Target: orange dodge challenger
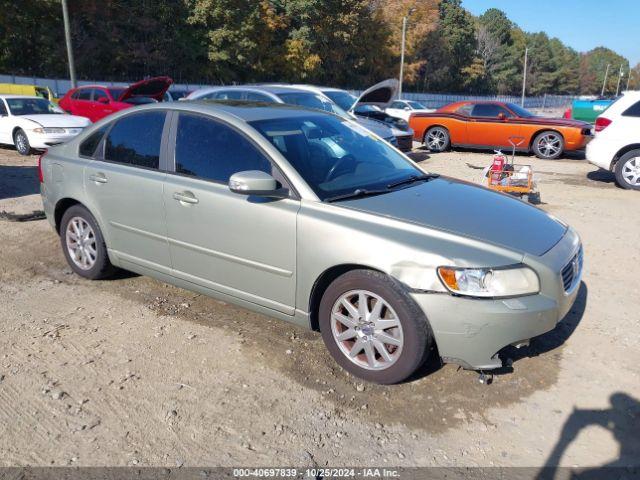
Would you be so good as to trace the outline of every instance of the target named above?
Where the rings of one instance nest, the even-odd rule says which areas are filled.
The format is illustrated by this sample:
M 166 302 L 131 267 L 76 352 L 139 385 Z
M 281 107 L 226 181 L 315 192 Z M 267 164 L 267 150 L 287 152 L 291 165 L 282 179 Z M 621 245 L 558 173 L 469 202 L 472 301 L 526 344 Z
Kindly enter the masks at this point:
M 414 140 L 421 142 L 433 152 L 442 152 L 453 146 L 488 149 L 513 148 L 508 138 L 519 137 L 515 142 L 521 141 L 516 151 L 533 152 L 538 157 L 544 159 L 555 159 L 561 156 L 563 152 L 583 149 L 592 137 L 591 124 L 574 120 L 539 117 L 512 103 L 465 101 L 449 104 L 432 113 L 418 113 L 410 115 L 409 124 L 414 131 Z

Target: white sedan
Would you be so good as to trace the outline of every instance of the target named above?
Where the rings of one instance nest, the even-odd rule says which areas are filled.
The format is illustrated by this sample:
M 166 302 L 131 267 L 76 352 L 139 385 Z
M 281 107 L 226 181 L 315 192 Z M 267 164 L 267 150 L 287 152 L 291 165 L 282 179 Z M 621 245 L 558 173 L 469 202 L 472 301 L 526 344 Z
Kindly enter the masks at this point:
M 84 117 L 66 114 L 63 110 L 48 100 L 38 97 L 11 95 L 0 95 L 0 143 L 14 145 L 19 153 L 23 155 L 29 155 L 32 149 L 45 149 L 51 146 L 65 142 L 82 132 L 84 128 L 91 124 L 90 120 Z
M 385 110 L 388 115 L 408 121 L 411 114 L 418 113 L 431 113 L 435 112 L 435 109 L 426 108 L 426 107 L 417 101 L 405 100 L 394 100 Z

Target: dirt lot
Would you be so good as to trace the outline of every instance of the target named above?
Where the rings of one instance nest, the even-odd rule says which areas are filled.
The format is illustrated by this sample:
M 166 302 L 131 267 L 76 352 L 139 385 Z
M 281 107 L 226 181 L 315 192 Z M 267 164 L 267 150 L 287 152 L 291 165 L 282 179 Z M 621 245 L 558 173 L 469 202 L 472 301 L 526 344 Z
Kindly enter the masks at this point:
M 573 225 L 583 237 L 586 254 L 584 282 L 574 309 L 556 330 L 534 341 L 530 347 L 512 352 L 513 370 L 497 376 L 491 386 L 479 385 L 476 374 L 431 362 L 417 378 L 400 386 L 385 387 L 363 384 L 338 369 L 324 349 L 320 335 L 145 278 L 124 273 L 111 281 L 90 282 L 73 275 L 66 265 L 57 238 L 45 220 L 18 222 L 0 218 L 0 465 L 117 465 L 208 466 L 257 465 L 336 466 L 340 465 L 535 466 L 560 463 L 567 466 L 631 465 L 640 463 L 640 283 L 639 279 L 640 193 L 617 189 L 611 177 L 578 158 L 545 163 L 522 155 L 518 159 L 535 165 L 544 209 Z M 0 211 L 26 213 L 40 209 L 35 156 L 25 159 L 9 149 L 0 149 Z M 428 170 L 474 181 L 491 157 L 487 153 L 455 152 L 430 156 L 418 151 L 414 155 Z

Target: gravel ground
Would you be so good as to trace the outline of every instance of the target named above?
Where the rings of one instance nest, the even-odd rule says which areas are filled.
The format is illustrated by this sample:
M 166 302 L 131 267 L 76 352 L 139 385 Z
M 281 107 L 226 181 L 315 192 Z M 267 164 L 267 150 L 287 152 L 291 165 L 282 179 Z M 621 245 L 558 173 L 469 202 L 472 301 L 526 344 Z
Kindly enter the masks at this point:
M 573 225 L 583 238 L 586 254 L 585 275 L 575 307 L 557 329 L 512 353 L 513 369 L 496 376 L 492 385 L 479 385 L 476 374 L 431 361 L 416 378 L 402 385 L 387 387 L 365 384 L 341 371 L 325 352 L 320 335 L 146 278 L 124 273 L 109 281 L 92 282 L 76 277 L 66 265 L 57 238 L 45 220 L 17 222 L 14 215 L 0 215 L 0 415 L 0 466 L 33 465 L 245 466 L 255 465 L 337 466 L 341 465 L 448 466 L 638 465 L 640 457 L 640 341 L 639 223 L 640 194 L 616 188 L 612 175 L 597 170 L 580 158 L 546 162 L 519 155 L 517 161 L 532 164 L 541 190 L 542 208 Z M 0 149 L 0 213 L 29 214 L 40 209 L 35 157 L 23 158 L 11 149 Z M 428 170 L 476 182 L 491 157 L 488 153 L 452 152 L 436 155 L 417 150 L 412 156 Z

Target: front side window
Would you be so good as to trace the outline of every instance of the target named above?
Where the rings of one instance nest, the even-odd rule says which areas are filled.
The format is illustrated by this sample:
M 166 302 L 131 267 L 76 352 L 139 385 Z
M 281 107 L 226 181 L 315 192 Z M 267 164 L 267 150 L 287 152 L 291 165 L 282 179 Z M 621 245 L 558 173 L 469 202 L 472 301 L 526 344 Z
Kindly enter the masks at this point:
M 374 138 L 370 132 L 357 124 L 334 116 L 318 114 L 303 117 L 285 118 L 255 121 L 249 123 L 276 147 L 322 200 L 354 192 L 359 189 L 370 190 L 387 189 L 391 184 L 423 173 L 407 160 L 395 149 L 382 140 Z
M 160 146 L 166 113 L 162 111 L 149 111 L 142 113 L 132 114 L 119 119 L 111 129 L 106 139 L 104 156 L 105 160 L 142 167 L 155 169 L 159 168 Z
M 21 97 L 17 98 L 9 98 L 5 100 L 12 115 L 16 116 L 38 114 L 62 114 L 64 111 L 48 100 L 40 98 L 26 97 Z
M 176 173 L 192 176 L 202 179 L 224 183 L 228 183 L 230 176 L 238 172 L 252 170 L 259 170 L 273 175 L 271 162 L 244 136 L 232 128 L 224 124 L 202 116 L 181 113 L 178 122 L 175 152 L 175 167 Z
M 501 113 L 508 117 L 512 116 L 508 111 L 499 105 L 495 104 L 476 104 L 473 108 L 471 116 L 475 117 L 492 118 L 497 118 Z
M 511 111 L 515 113 L 518 117 L 523 118 L 530 118 L 536 116 L 530 112 L 522 107 L 519 106 L 515 104 L 510 103 L 506 105 L 511 109 Z
M 95 89 L 93 95 L 93 99 L 94 101 L 98 101 L 102 98 L 108 100 L 108 96 L 104 90 L 100 89 Z
M 246 100 L 250 101 L 254 101 L 263 102 L 273 103 L 272 99 L 266 95 L 255 92 L 248 91 L 246 94 Z
M 396 101 L 391 104 L 391 108 L 398 109 L 404 109 L 406 105 L 402 102 L 401 102 Z
M 1 98 L 0 101 L 0 116 L 7 116 L 7 112 L 5 104 L 3 100 Z
M 413 109 L 426 109 L 426 107 L 422 104 L 418 102 L 412 101 L 411 101 L 407 104 Z

